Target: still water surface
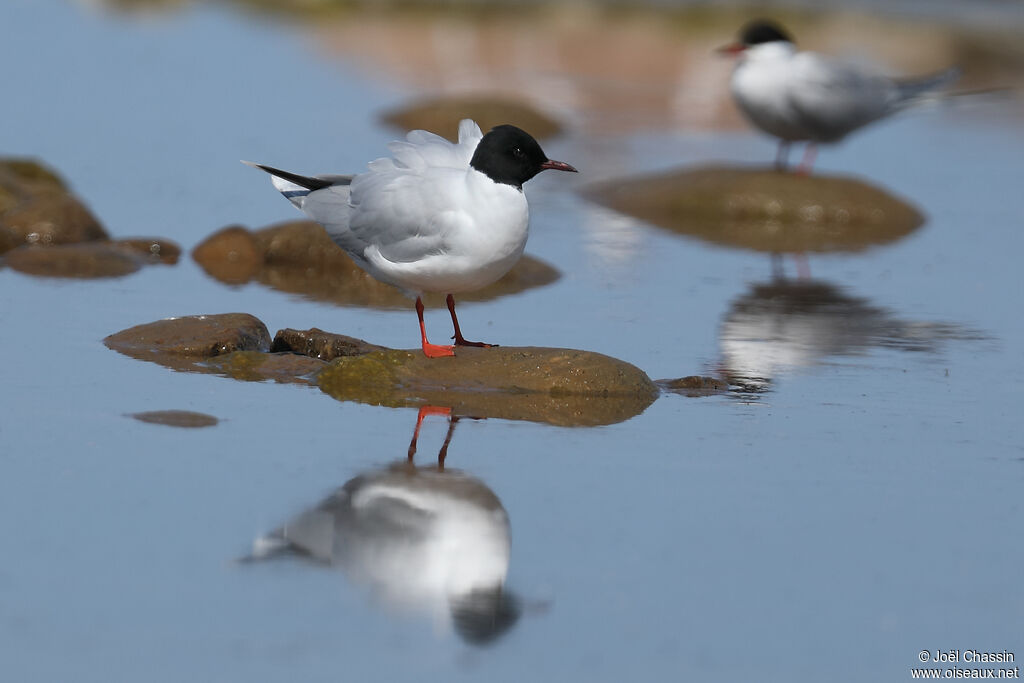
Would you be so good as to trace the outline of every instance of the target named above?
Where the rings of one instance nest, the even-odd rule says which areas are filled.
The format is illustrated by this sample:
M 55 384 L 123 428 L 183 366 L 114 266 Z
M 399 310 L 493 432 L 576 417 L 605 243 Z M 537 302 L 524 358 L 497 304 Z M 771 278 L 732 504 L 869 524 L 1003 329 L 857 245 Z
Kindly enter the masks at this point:
M 919 206 L 929 217 L 922 229 L 886 248 L 810 259 L 813 288 L 833 298 L 824 315 L 756 305 L 758 292 L 775 285 L 769 256 L 705 245 L 590 205 L 574 192 L 588 181 L 714 161 L 769 161 L 773 144 L 741 129 L 716 132 L 670 125 L 605 135 L 581 125 L 544 145 L 547 154 L 578 166 L 580 178 L 538 177 L 528 188 L 533 217 L 529 250 L 564 273 L 552 286 L 459 308 L 466 333 L 505 344 L 580 347 L 628 360 L 656 379 L 720 372 L 738 364 L 759 381 L 753 390 L 697 399 L 668 393 L 630 421 L 604 427 L 571 429 L 499 420 L 460 420 L 448 448 L 447 465 L 491 491 L 507 514 L 510 540 L 507 586 L 519 618 L 485 648 L 466 641 L 443 609 L 412 607 L 344 571 L 299 558 L 239 565 L 256 540 L 351 481 L 405 459 L 417 412 L 337 402 L 315 389 L 179 373 L 110 352 L 100 339 L 120 329 L 168 316 L 245 310 L 275 329 L 319 327 L 399 348 L 416 342 L 413 311 L 340 308 L 252 285 L 230 288 L 208 279 L 190 258 L 114 280 L 64 281 L 0 270 L 0 318 L 6 362 L 0 370 L 0 660 L 8 681 L 453 680 L 901 680 L 925 648 L 1024 652 L 1020 631 L 1024 454 L 1019 404 L 1024 377 L 1019 180 L 1024 148 L 1019 103 L 1007 102 L 933 109 L 886 122 L 819 156 L 819 170 L 860 175 Z M 241 157 L 307 172 L 358 170 L 396 136 L 375 117 L 410 96 L 408 87 L 344 57 L 326 59 L 301 29 L 217 7 L 125 16 L 60 2 L 14 2 L 3 9 L 0 36 L 9 94 L 0 113 L 3 154 L 38 156 L 59 170 L 115 236 L 159 235 L 189 248 L 230 222 L 260 227 L 296 214 Z M 132 413 L 173 409 L 206 413 L 221 420 L 215 427 L 189 430 L 134 421 Z M 446 438 L 446 420 L 428 416 L 419 438 L 418 464 L 429 466 Z M 433 310 L 427 325 L 444 330 L 446 313 Z

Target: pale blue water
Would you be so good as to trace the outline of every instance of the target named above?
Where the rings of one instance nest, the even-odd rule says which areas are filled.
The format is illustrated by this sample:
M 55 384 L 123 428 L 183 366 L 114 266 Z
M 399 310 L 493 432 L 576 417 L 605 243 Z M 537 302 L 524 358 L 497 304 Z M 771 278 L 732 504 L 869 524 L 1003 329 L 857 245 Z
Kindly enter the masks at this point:
M 334 308 L 253 285 L 229 289 L 207 278 L 189 258 L 112 281 L 41 280 L 0 269 L 0 318 L 6 362 L 0 366 L 0 655 L 5 681 L 563 680 L 848 681 L 907 679 L 921 649 L 1010 650 L 1024 657 L 1020 628 L 1024 457 L 1019 404 L 1024 373 L 1019 183 L 1024 136 L 1013 100 L 1001 106 L 931 110 L 885 123 L 820 156 L 819 170 L 862 175 L 923 207 L 930 220 L 917 234 L 884 249 L 811 259 L 812 274 L 904 322 L 945 323 L 987 339 L 939 341 L 936 351 L 913 352 L 875 343 L 776 367 L 769 391 L 756 396 L 662 397 L 639 417 L 610 427 L 567 429 L 497 420 L 459 422 L 447 462 L 484 482 L 499 496 L 512 522 L 509 586 L 526 606 L 516 626 L 488 649 L 471 647 L 430 618 L 386 609 L 340 573 L 296 561 L 237 566 L 253 540 L 355 476 L 404 458 L 416 412 L 335 402 L 315 389 L 178 373 L 112 353 L 99 340 L 120 329 L 172 315 L 246 311 L 276 328 L 316 326 L 394 346 L 416 342 L 413 313 Z M 297 215 L 242 158 L 308 171 L 351 170 L 381 153 L 395 133 L 375 123 L 379 110 L 403 101 L 403 92 L 344 63 L 325 61 L 297 30 L 220 9 L 197 7 L 164 16 L 125 18 L 56 2 L 14 2 L 1 10 L 0 49 L 8 66 L 0 125 L 2 154 L 39 156 L 61 172 L 115 235 L 160 235 L 189 248 L 226 223 L 260 226 Z M 653 132 L 594 142 L 579 132 L 545 144 L 547 153 L 581 168 L 580 178 L 541 176 L 528 187 L 534 219 L 529 249 L 564 272 L 554 286 L 459 309 L 466 334 L 509 344 L 589 348 L 633 362 L 656 378 L 709 373 L 722 363 L 723 322 L 733 302 L 772 276 L 768 257 L 697 243 L 589 206 L 572 191 L 589 179 L 716 160 L 769 160 L 773 146 L 755 135 Z M 137 422 L 125 414 L 160 409 L 198 410 L 223 420 L 214 429 L 184 430 Z M 428 463 L 444 439 L 444 421 L 430 418 L 420 438 L 420 462 Z M 444 330 L 446 313 L 431 311 L 427 324 Z

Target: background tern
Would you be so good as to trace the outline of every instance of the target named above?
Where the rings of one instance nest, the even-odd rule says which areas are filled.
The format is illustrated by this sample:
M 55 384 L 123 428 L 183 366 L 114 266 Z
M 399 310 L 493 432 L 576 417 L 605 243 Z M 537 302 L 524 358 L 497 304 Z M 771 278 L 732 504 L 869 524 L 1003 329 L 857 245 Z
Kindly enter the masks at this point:
M 775 166 L 785 169 L 790 143 L 804 141 L 810 143 L 798 172 L 809 173 L 816 151 L 816 144 L 837 142 L 853 131 L 922 100 L 925 95 L 955 80 L 960 70 L 953 68 L 920 78 L 896 79 L 821 54 L 798 50 L 788 33 L 776 23 L 765 20 L 757 20 L 747 24 L 741 31 L 739 42 L 720 48 L 719 52 L 737 56 L 738 60 L 731 78 L 731 93 L 740 110 L 753 125 L 781 140 Z

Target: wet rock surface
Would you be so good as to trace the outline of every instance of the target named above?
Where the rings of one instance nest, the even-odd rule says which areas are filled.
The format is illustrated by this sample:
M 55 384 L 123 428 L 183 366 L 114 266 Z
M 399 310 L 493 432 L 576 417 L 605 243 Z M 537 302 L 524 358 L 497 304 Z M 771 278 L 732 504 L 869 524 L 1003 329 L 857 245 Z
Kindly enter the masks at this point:
M 206 414 L 180 410 L 165 410 L 161 411 L 153 411 L 131 414 L 130 417 L 143 422 L 182 428 L 199 428 L 213 426 L 219 423 L 217 418 Z
M 35 244 L 44 245 L 76 243 L 108 239 L 106 231 L 85 205 L 73 195 L 55 172 L 38 162 L 30 159 L 8 159 L 0 159 L 0 225 L 10 233 L 18 244 Z
M 138 359 L 159 362 L 163 359 L 204 359 L 227 354 L 237 351 L 268 351 L 270 346 L 270 336 L 265 324 L 253 316 L 242 313 L 188 316 L 161 320 L 133 327 L 106 337 L 103 341 L 109 348 Z
M 277 332 L 272 343 L 271 352 L 288 352 L 328 361 L 341 357 L 364 355 L 373 351 L 386 350 L 385 348 L 357 338 L 327 332 L 314 328 L 307 330 L 296 330 L 287 328 Z
M 817 175 L 805 176 L 765 169 L 707 167 L 681 170 L 660 175 L 625 179 L 591 186 L 584 193 L 592 201 L 667 229 L 718 244 L 773 253 L 855 251 L 897 240 L 912 232 L 925 220 L 915 208 L 880 189 L 856 179 Z
M 237 351 L 232 353 L 214 357 L 201 364 L 200 372 L 216 374 L 244 381 L 262 381 L 269 380 L 281 383 L 316 384 L 315 375 L 327 366 L 326 361 L 291 353 L 270 353 L 255 351 Z
M 628 363 L 596 353 L 576 350 L 529 347 L 498 347 L 489 349 L 459 348 L 455 357 L 428 360 L 420 351 L 389 350 L 336 360 L 317 377 L 320 389 L 337 399 L 395 407 L 429 405 L 450 407 L 453 415 L 536 421 L 565 426 L 587 426 L 616 423 L 639 414 L 657 397 L 657 388 L 646 374 Z
M 495 126 L 502 124 L 512 124 L 525 130 L 538 140 L 559 134 L 563 128 L 557 121 L 524 101 L 502 96 L 466 95 L 424 99 L 404 107 L 387 112 L 381 116 L 383 121 L 405 131 L 419 129 L 428 130 L 456 142 L 458 125 L 461 120 L 467 118 L 473 119 L 485 133 Z
M 251 315 L 236 313 L 167 319 L 133 327 L 105 338 L 107 347 L 138 359 L 151 361 L 179 371 L 217 374 L 241 380 L 317 384 L 324 392 L 340 400 L 398 407 L 440 406 L 451 408 L 452 415 L 527 420 L 570 426 L 604 425 L 622 421 L 641 413 L 658 396 L 658 388 L 644 372 L 626 362 L 592 352 L 566 349 L 498 347 L 486 349 L 460 347 L 455 358 L 428 359 L 418 350 L 387 349 L 358 339 L 314 329 L 278 331 L 272 346 L 265 325 Z
M 411 301 L 396 288 L 376 281 L 362 270 L 327 235 L 321 226 L 311 221 L 294 221 L 274 225 L 253 232 L 241 226 L 230 226 L 212 235 L 194 249 L 192 256 L 208 275 L 226 284 L 239 285 L 254 280 L 279 291 L 298 294 L 316 301 L 324 301 L 344 306 L 365 306 L 377 308 L 411 308 Z M 483 301 L 549 284 L 560 278 L 559 271 L 539 260 L 525 254 L 512 270 L 492 285 L 459 297 L 459 301 Z M 444 296 L 435 294 L 423 297 L 427 306 L 444 306 Z

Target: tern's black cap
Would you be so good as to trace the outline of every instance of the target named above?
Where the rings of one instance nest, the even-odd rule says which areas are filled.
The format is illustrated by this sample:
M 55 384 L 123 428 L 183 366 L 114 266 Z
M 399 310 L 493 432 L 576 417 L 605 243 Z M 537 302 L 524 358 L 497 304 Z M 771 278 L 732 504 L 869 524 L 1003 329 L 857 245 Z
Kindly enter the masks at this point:
M 744 46 L 750 46 L 765 43 L 783 41 L 793 43 L 794 41 L 787 31 L 778 24 L 770 20 L 762 19 L 750 21 L 741 29 L 740 40 Z

